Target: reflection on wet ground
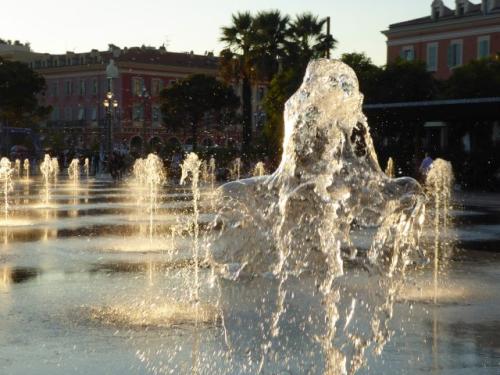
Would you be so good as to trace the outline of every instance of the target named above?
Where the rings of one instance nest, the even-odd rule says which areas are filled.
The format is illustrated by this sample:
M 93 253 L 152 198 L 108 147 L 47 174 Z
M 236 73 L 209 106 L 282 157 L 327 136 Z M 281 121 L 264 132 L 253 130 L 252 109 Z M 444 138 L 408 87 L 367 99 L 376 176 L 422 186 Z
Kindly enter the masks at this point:
M 182 347 L 174 361 L 190 364 L 192 333 L 188 327 L 191 315 L 178 316 L 182 298 L 187 292 L 184 280 L 191 278 L 190 238 L 183 226 L 191 215 L 190 196 L 185 188 L 172 188 L 165 191 L 154 224 L 154 239 L 148 237 L 149 218 L 137 205 L 136 198 L 128 186 L 104 181 L 86 181 L 77 189 L 72 189 L 63 179 L 46 206 L 40 204 L 41 186 L 37 181 L 19 186 L 12 199 L 13 209 L 8 223 L 0 221 L 0 374 L 159 374 L 168 359 L 162 353 Z M 412 275 L 396 306 L 392 327 L 396 334 L 380 358 L 370 358 L 368 367 L 359 373 L 364 374 L 500 374 L 500 204 L 495 206 L 493 196 L 483 206 L 481 197 L 463 195 L 453 212 L 456 229 L 453 234 L 458 248 L 441 277 L 439 289 L 441 303 L 433 304 L 431 292 L 432 276 L 426 268 Z M 254 305 L 263 303 L 256 297 L 258 292 L 277 287 L 269 280 L 250 280 L 243 286 L 226 281 L 218 291 L 209 288 L 212 270 L 202 264 L 200 277 L 205 280 L 208 302 L 202 307 L 210 327 L 200 333 L 200 357 L 212 364 L 203 374 L 225 374 L 252 373 L 243 369 L 260 344 L 247 327 L 258 326 L 263 317 L 254 313 Z M 315 374 L 319 354 L 318 343 L 290 333 L 289 354 L 291 360 L 303 364 L 293 374 Z M 371 289 L 352 266 L 346 269 L 359 282 L 345 288 Z M 202 206 L 201 233 L 213 217 L 209 202 Z M 301 289 L 302 303 L 295 312 L 300 320 L 300 309 L 315 305 L 307 293 Z M 224 307 L 214 303 L 216 294 L 224 295 Z M 219 313 L 222 307 L 228 316 L 223 328 Z M 278 366 L 264 374 L 285 374 Z M 189 373 L 189 365 L 169 373 Z M 232 356 L 232 370 L 227 370 L 228 356 Z

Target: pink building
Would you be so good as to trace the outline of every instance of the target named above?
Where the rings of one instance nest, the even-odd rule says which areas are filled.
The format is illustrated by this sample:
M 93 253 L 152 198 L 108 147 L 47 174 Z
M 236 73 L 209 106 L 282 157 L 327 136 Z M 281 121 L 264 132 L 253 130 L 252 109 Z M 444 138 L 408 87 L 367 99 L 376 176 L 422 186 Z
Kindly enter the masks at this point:
M 429 15 L 419 18 L 390 25 L 388 30 L 383 32 L 387 37 L 387 61 L 391 62 L 400 57 L 406 60 L 420 60 L 426 62 L 428 70 L 435 73 L 436 78 L 447 79 L 452 73 L 453 69 L 474 60 L 496 55 L 500 52 L 500 0 L 484 0 L 476 4 L 466 0 L 455 0 L 454 9 L 447 7 L 442 0 L 434 0 L 431 5 Z

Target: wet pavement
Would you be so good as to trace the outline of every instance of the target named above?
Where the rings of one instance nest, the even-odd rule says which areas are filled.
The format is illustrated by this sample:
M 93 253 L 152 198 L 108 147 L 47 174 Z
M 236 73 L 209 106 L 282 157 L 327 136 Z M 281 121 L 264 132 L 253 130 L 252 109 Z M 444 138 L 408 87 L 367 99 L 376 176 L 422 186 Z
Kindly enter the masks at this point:
M 185 283 L 191 278 L 190 238 L 182 228 L 191 216 L 191 197 L 184 188 L 172 187 L 165 191 L 155 221 L 155 239 L 147 237 L 149 216 L 137 209 L 135 195 L 126 184 L 116 185 L 109 181 L 83 181 L 77 190 L 63 179 L 47 205 L 40 204 L 40 183 L 18 184 L 12 198 L 12 213 L 9 222 L 0 222 L 0 374 L 178 374 L 191 373 L 194 357 L 199 364 L 199 374 L 255 374 L 263 337 L 258 325 L 271 313 L 273 303 L 264 313 L 254 308 L 272 295 L 277 286 L 274 280 L 256 279 L 240 283 L 225 281 L 217 288 L 211 288 L 211 269 L 201 268 L 202 294 L 207 307 L 207 324 L 196 330 L 189 323 L 189 315 L 178 301 L 187 300 L 190 292 Z M 379 357 L 366 353 L 366 366 L 359 374 L 500 374 L 500 195 L 482 194 L 458 194 L 453 212 L 455 252 L 440 276 L 439 302 L 434 305 L 431 294 L 432 274 L 429 269 L 416 270 L 408 274 L 408 284 L 399 297 L 391 324 L 393 338 Z M 320 347 L 312 332 L 298 332 L 291 323 L 283 326 L 283 341 L 263 370 L 263 374 L 321 374 L 323 363 Z M 313 316 L 319 307 L 312 280 L 300 280 L 295 289 L 296 297 L 290 303 L 285 322 L 301 321 L 304 316 Z M 372 293 L 370 283 L 359 269 L 348 270 L 345 292 Z M 202 206 L 202 223 L 208 223 L 213 216 L 208 203 Z M 216 316 L 211 323 L 210 313 L 223 310 L 224 326 Z M 183 319 L 179 320 L 178 315 L 182 307 Z

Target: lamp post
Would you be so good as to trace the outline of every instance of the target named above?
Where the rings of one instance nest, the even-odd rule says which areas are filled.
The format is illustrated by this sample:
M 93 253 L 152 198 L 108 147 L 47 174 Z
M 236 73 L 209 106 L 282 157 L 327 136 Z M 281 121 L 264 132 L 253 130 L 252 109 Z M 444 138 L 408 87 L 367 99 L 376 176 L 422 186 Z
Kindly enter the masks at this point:
M 140 95 L 139 96 L 142 100 L 142 127 L 141 131 L 142 135 L 141 152 L 141 155 L 144 156 L 146 148 L 145 149 L 146 139 L 146 113 L 147 103 L 151 97 L 145 86 L 144 86 Z
M 106 149 L 106 153 L 108 157 L 108 162 L 112 151 L 113 127 L 113 116 L 118 106 L 118 100 L 114 99 L 114 95 L 112 91 L 108 91 L 105 98 L 103 102 L 103 106 L 105 107 L 106 113 L 106 138 L 105 143 Z
M 108 64 L 106 68 L 107 87 L 107 91 L 103 103 L 106 113 L 105 130 L 105 134 L 104 145 L 100 144 L 104 147 L 108 162 L 108 171 L 109 169 L 109 162 L 112 150 L 113 134 L 113 120 L 112 116 L 115 112 L 118 106 L 118 102 L 115 98 L 114 89 L 114 80 L 118 78 L 119 76 L 118 68 L 115 64 L 113 59 L 111 59 Z M 101 140 L 102 143 L 102 137 Z

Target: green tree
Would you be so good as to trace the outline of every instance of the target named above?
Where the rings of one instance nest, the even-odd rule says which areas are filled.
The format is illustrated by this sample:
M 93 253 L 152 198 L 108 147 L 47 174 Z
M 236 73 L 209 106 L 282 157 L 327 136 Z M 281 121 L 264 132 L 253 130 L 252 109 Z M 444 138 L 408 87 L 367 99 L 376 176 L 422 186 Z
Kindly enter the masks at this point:
M 500 96 L 500 61 L 496 58 L 490 58 L 472 61 L 460 67 L 454 69 L 452 75 L 444 85 L 444 95 L 449 98 L 470 98 L 493 97 Z
M 256 78 L 260 80 L 269 82 L 278 71 L 282 62 L 286 55 L 286 49 L 288 32 L 288 28 L 290 20 L 287 15 L 282 15 L 279 10 L 273 10 L 271 11 L 259 12 L 254 18 L 252 27 L 254 31 L 252 41 L 252 49 L 251 58 L 253 67 L 255 71 Z
M 52 108 L 39 105 L 39 96 L 43 94 L 46 86 L 44 78 L 30 68 L 25 63 L 6 61 L 0 58 L 0 121 L 5 125 L 13 127 L 34 127 L 41 121 L 47 118 Z
M 341 56 L 341 60 L 352 68 L 357 75 L 360 87 L 360 91 L 364 94 L 366 103 L 370 103 L 376 101 L 378 96 L 378 92 L 380 87 L 379 82 L 382 69 L 374 64 L 373 64 L 372 60 L 363 53 L 346 53 Z
M 427 71 L 426 63 L 421 61 L 406 61 L 398 58 L 396 61 L 388 64 L 382 71 L 377 82 L 374 82 L 378 87 L 376 100 L 383 103 L 392 102 L 402 102 L 430 100 L 436 97 L 438 90 L 438 85 L 431 72 Z
M 282 151 L 282 144 L 284 132 L 284 120 L 283 115 L 285 103 L 300 86 L 306 68 L 311 59 L 323 57 L 335 47 L 336 41 L 332 36 L 326 34 L 325 25 L 326 19 L 321 20 L 308 12 L 297 16 L 289 25 L 284 45 L 284 56 L 282 62 L 282 70 L 275 75 L 270 83 L 268 92 L 264 100 L 263 105 L 266 115 L 266 121 L 264 127 L 264 134 L 271 159 L 277 159 Z
M 304 71 L 311 59 L 325 57 L 327 53 L 335 48 L 337 41 L 330 35 L 325 32 L 326 19 L 322 19 L 310 13 L 304 13 L 296 16 L 290 24 L 287 37 L 286 50 L 287 48 L 286 58 L 284 64 L 287 69 L 299 65 Z
M 196 150 L 197 146 L 197 137 L 199 128 L 203 125 L 202 120 L 207 116 L 211 116 L 217 118 L 222 126 L 228 123 L 227 118 L 233 115 L 239 104 L 239 99 L 230 87 L 211 76 L 201 74 L 197 74 L 189 77 L 185 80 L 179 82 L 161 92 L 161 108 L 164 125 L 175 128 L 181 126 L 189 126 L 193 142 L 193 149 Z

